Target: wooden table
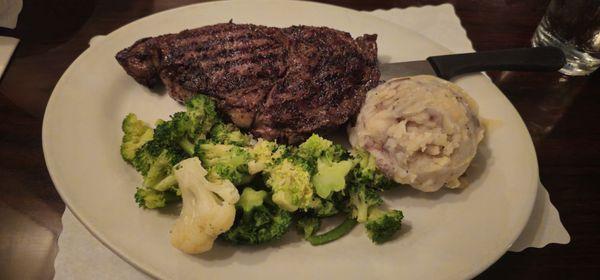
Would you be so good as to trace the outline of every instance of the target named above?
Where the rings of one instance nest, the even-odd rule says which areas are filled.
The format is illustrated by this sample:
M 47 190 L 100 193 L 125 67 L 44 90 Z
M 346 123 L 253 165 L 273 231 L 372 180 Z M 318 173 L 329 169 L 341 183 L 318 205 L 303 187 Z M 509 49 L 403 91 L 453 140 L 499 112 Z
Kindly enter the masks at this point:
M 56 82 L 73 60 L 86 49 L 91 36 L 109 33 L 120 26 L 139 18 L 159 11 L 195 2 L 190 0 L 160 1 L 138 0 L 26 0 L 16 30 L 0 29 L 0 35 L 12 35 L 22 40 L 0 84 L 0 279 L 52 279 L 54 258 L 57 252 L 57 239 L 61 232 L 61 216 L 65 207 L 55 189 L 46 169 L 41 144 L 41 128 L 44 108 Z M 571 234 L 572 240 L 569 245 L 550 245 L 542 249 L 529 249 L 520 253 L 508 253 L 482 275 L 481 279 L 544 279 L 588 279 L 600 276 L 600 124 L 600 71 L 588 77 L 568 77 L 555 73 L 544 74 L 503 72 L 490 74 L 495 83 L 510 99 L 521 114 L 533 136 L 540 165 L 541 178 L 560 212 L 564 224 Z M 438 1 L 352 0 L 330 0 L 325 2 L 361 10 L 453 3 L 476 50 L 484 50 L 529 46 L 529 40 L 549 1 L 539 0 Z

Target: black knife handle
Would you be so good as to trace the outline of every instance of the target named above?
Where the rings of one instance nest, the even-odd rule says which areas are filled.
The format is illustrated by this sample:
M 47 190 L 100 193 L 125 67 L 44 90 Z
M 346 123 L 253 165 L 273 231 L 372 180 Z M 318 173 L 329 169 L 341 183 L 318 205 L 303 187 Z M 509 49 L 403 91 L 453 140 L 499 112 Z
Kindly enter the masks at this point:
M 448 80 L 458 75 L 474 72 L 493 70 L 534 71 L 555 71 L 563 67 L 565 63 L 565 57 L 563 53 L 559 48 L 553 47 L 538 47 L 532 48 L 509 49 L 450 55 L 434 56 L 426 58 L 440 78 Z

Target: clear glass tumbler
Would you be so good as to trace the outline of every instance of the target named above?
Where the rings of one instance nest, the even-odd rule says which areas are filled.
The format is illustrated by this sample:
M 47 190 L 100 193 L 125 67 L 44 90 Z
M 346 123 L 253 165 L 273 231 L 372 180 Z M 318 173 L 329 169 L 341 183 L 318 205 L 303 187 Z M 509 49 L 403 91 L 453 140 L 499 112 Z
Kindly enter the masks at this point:
M 576 76 L 589 74 L 596 70 L 600 65 L 600 0 L 552 0 L 550 3 L 545 15 L 536 30 L 532 40 L 533 46 L 553 46 L 561 48 L 565 54 L 567 63 L 563 68 L 559 70 L 563 74 Z

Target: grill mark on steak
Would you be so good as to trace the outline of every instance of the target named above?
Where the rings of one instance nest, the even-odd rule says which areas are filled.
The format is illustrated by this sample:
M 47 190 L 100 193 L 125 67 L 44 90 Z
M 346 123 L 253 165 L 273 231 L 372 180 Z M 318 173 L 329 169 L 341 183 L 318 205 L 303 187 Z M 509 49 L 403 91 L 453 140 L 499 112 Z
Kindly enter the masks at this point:
M 214 97 L 220 110 L 226 113 L 236 125 L 247 128 L 256 136 L 293 143 L 302 140 L 316 130 L 338 127 L 358 112 L 368 90 L 377 85 L 378 80 L 376 35 L 366 35 L 353 39 L 348 33 L 324 27 L 294 26 L 286 28 L 278 28 L 244 24 L 224 23 L 140 40 L 117 54 L 116 58 L 130 76 L 140 83 L 150 87 L 162 80 L 172 98 L 183 102 L 199 92 Z

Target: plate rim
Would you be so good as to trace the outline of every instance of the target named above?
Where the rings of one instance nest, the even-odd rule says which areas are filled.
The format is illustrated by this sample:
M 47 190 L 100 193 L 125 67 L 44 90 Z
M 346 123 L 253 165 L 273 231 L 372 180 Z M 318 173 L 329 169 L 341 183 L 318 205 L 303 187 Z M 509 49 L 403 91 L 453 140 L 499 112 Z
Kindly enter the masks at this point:
M 46 167 L 56 190 L 67 207 L 76 218 L 96 240 L 100 241 L 103 245 L 120 258 L 137 269 L 150 276 L 160 279 L 166 279 L 164 275 L 159 271 L 135 262 L 132 257 L 127 254 L 124 249 L 111 243 L 108 238 L 99 232 L 88 218 L 84 217 L 75 209 L 71 205 L 71 200 L 64 190 L 59 187 L 63 183 L 52 170 L 56 169 L 54 159 L 49 156 L 50 152 L 49 127 L 53 108 L 57 106 L 56 101 L 58 93 L 57 89 L 61 89 L 68 79 L 75 66 L 87 57 L 94 48 L 109 42 L 112 37 L 130 25 L 136 25 L 148 20 L 152 17 L 198 6 L 221 5 L 236 2 L 244 2 L 241 0 L 226 0 L 213 2 L 195 3 L 161 11 L 136 19 L 121 26 L 107 34 L 99 42 L 89 45 L 69 66 L 63 73 L 53 89 L 52 93 L 49 98 L 45 109 L 42 126 L 42 146 Z M 504 250 L 493 255 L 489 262 L 465 274 L 466 278 L 473 278 L 486 270 L 500 259 L 508 250 L 512 244 L 516 241 L 527 224 L 531 215 L 537 194 L 537 187 L 532 187 L 533 194 L 528 202 L 526 214 L 521 217 L 528 217 L 517 222 L 519 231 L 511 237 L 511 241 Z M 539 180 L 539 167 L 535 147 L 523 119 L 512 103 L 490 79 L 490 83 L 501 93 L 501 97 L 510 104 L 510 108 L 518 119 L 519 132 L 523 132 L 525 143 L 529 151 L 528 156 L 532 164 L 533 172 L 532 181 L 526 184 L 535 186 Z M 337 9 L 367 17 L 421 37 L 426 41 L 448 52 L 453 53 L 447 47 L 428 38 L 416 31 L 366 12 L 330 4 L 305 1 L 293 1 L 310 6 L 324 6 Z M 254 0 L 260 3 L 272 3 L 276 0 Z M 490 78 L 482 73 L 474 73 L 473 75 L 481 75 L 488 79 Z

